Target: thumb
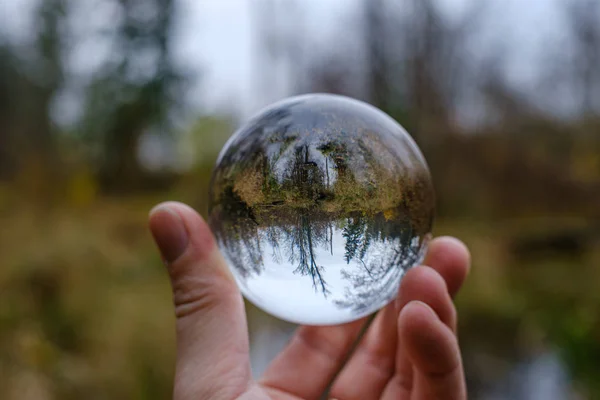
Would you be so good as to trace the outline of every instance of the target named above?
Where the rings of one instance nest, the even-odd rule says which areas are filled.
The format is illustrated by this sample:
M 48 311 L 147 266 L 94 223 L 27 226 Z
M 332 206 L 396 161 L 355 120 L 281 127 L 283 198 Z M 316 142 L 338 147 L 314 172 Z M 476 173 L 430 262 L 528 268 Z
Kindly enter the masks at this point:
M 174 398 L 178 400 L 207 398 L 224 399 L 236 398 L 247 389 L 251 379 L 248 350 L 248 337 L 243 302 L 235 281 L 217 247 L 213 236 L 206 222 L 191 207 L 175 202 L 159 204 L 150 212 L 149 223 L 151 231 L 167 266 L 172 286 L 177 326 L 177 359 Z

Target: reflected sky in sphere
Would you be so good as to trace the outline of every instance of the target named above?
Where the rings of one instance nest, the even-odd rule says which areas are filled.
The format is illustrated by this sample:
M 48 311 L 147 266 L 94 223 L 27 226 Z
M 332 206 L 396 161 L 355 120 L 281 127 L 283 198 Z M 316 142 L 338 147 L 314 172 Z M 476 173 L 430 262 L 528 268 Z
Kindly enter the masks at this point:
M 279 318 L 295 323 L 313 325 L 331 325 L 353 321 L 376 311 L 390 302 L 395 297 L 404 272 L 422 261 L 430 235 L 434 210 L 434 195 L 427 166 L 419 150 L 405 130 L 387 115 L 366 103 L 340 96 L 314 94 L 290 98 L 266 108 L 238 130 L 226 144 L 218 159 L 211 183 L 209 221 L 218 243 L 245 297 L 261 309 Z

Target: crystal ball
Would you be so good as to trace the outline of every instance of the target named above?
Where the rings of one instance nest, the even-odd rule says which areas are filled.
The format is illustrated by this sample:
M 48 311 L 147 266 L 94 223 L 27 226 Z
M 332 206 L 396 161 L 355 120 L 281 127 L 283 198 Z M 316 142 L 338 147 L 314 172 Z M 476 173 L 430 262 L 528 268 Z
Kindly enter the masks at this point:
M 434 212 L 434 195 L 428 166 L 418 147 L 406 131 L 391 117 L 371 105 L 348 97 L 324 94 L 310 94 L 285 99 L 264 109 L 236 131 L 221 151 L 211 181 L 209 208 L 209 223 L 219 246 L 245 298 L 267 313 L 292 323 L 312 325 L 333 325 L 353 321 L 377 311 L 395 298 L 404 272 L 422 261 L 430 236 Z

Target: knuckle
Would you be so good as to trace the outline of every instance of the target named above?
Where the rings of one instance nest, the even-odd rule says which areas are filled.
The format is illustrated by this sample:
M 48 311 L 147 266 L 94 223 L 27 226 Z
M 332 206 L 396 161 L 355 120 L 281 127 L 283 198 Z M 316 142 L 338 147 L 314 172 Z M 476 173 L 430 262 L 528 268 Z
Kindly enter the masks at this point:
M 308 328 L 299 330 L 297 337 L 307 348 L 317 354 L 321 354 L 331 362 L 336 363 L 345 356 L 344 350 L 351 344 L 351 340 L 343 335 L 335 335 L 323 334 L 321 330 L 315 329 Z
M 215 274 L 211 276 L 200 276 L 186 279 L 184 278 L 178 280 L 173 286 L 173 299 L 175 307 L 176 318 L 181 319 L 193 314 L 201 312 L 207 312 L 216 308 L 226 306 L 231 302 L 232 283 Z

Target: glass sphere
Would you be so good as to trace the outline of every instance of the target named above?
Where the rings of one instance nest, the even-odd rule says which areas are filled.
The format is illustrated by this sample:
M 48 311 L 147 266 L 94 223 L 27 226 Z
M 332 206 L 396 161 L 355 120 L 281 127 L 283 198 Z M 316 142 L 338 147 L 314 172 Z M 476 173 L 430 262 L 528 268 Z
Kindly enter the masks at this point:
M 286 99 L 266 108 L 235 132 L 220 154 L 211 182 L 209 213 L 210 226 L 244 296 L 262 310 L 281 319 L 300 324 L 331 325 L 349 322 L 377 311 L 396 297 L 401 279 L 405 272 L 422 261 L 430 235 L 434 211 L 434 196 L 428 167 L 416 144 L 403 128 L 385 113 L 363 102 L 341 96 L 322 94 L 311 94 Z

